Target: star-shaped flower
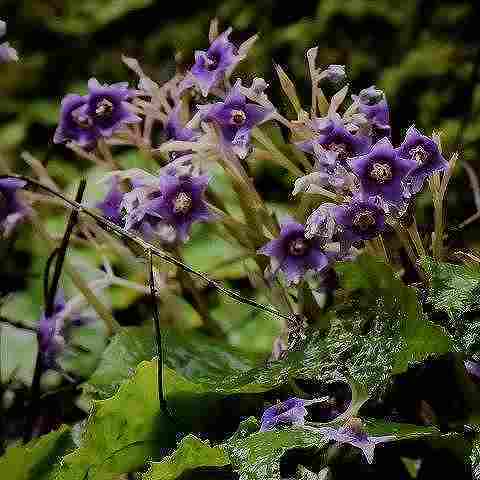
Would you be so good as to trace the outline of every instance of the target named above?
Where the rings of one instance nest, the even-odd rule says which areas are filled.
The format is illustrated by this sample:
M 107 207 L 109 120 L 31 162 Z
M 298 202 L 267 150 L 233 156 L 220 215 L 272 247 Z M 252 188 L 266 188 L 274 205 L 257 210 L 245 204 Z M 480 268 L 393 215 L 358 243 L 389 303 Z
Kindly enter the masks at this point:
M 18 198 L 17 191 L 26 185 L 25 181 L 13 178 L 0 179 L 0 235 L 7 237 L 18 224 L 25 219 L 29 210 L 27 206 Z
M 418 193 L 421 189 L 425 180 L 434 173 L 448 169 L 448 162 L 444 159 L 436 142 L 430 138 L 421 134 L 413 125 L 407 131 L 404 141 L 396 151 L 400 157 L 409 159 L 415 162 L 415 166 L 410 170 L 407 176 L 406 181 L 409 191 L 413 194 Z
M 360 182 L 363 193 L 369 196 L 380 196 L 387 202 L 394 204 L 398 204 L 407 197 L 403 182 L 406 176 L 416 165 L 415 161 L 405 158 L 400 157 L 387 138 L 383 138 L 376 143 L 368 154 L 351 159 L 349 163 L 353 171 L 357 176 Z
M 348 444 L 361 449 L 366 459 L 369 464 L 373 463 L 375 447 L 380 444 L 392 441 L 397 438 L 394 436 L 381 436 L 379 437 L 369 436 L 364 432 L 362 423 L 360 419 L 353 417 L 347 423 L 347 425 L 341 428 L 337 429 L 330 427 L 320 427 L 316 430 L 327 438 L 341 444 Z
M 326 268 L 329 262 L 328 257 L 323 250 L 321 241 L 317 238 L 306 238 L 304 225 L 298 223 L 290 219 L 281 225 L 281 231 L 279 237 L 271 241 L 261 248 L 258 252 L 259 253 L 270 257 L 271 265 L 271 269 L 274 273 L 279 269 L 284 273 L 288 283 L 293 284 L 299 283 L 308 271 L 319 272 Z
M 214 104 L 200 107 L 203 120 L 215 122 L 220 129 L 223 143 L 230 148 L 241 158 L 245 158 L 249 151 L 251 131 L 254 127 L 268 120 L 275 110 L 253 103 L 247 102 L 246 97 L 240 93 L 239 87 L 240 83 L 238 81 L 235 86 L 229 92 L 224 102 L 218 102 Z

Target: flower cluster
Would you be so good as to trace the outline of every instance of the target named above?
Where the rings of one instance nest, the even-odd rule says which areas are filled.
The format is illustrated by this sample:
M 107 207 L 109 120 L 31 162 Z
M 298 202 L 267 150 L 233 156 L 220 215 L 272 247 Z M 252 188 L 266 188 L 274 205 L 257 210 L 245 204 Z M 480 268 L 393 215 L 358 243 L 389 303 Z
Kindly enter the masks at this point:
M 94 148 L 100 138 L 110 138 L 116 132 L 128 124 L 137 123 L 142 120 L 132 110 L 131 106 L 128 102 L 134 94 L 128 87 L 128 83 L 120 83 L 109 85 L 102 85 L 93 77 L 88 83 L 88 94 L 83 96 L 75 94 L 69 94 L 62 101 L 60 121 L 54 136 L 54 143 L 74 142 L 80 146 L 89 149 Z
M 122 191 L 119 179 L 112 177 L 110 189 L 103 201 L 96 205 L 101 210 L 105 217 L 128 230 L 138 231 L 148 239 L 156 238 L 168 244 L 175 242 L 184 242 L 188 239 L 191 227 L 195 222 L 208 222 L 214 220 L 215 216 L 208 207 L 204 194 L 209 182 L 209 176 L 195 174 L 188 168 L 176 168 L 171 166 L 156 176 L 150 175 L 145 172 L 134 172 L 130 180 L 131 189 L 127 191 Z
M 0 43 L 0 63 L 5 63 L 14 61 L 18 61 L 18 55 L 16 50 L 7 42 Z M 7 29 L 6 22 L 0 20 L 0 39 L 5 36 Z

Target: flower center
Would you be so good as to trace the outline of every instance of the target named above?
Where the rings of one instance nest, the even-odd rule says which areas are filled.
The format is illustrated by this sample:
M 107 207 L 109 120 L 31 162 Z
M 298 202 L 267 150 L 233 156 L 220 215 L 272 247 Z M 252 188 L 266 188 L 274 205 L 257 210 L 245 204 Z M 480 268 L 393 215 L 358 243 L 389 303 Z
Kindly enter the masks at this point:
M 244 111 L 240 110 L 232 110 L 231 115 L 231 124 L 237 126 L 241 126 L 245 123 L 246 119 L 246 115 Z
M 300 256 L 304 255 L 307 251 L 309 247 L 307 240 L 303 238 L 298 238 L 294 240 L 293 240 L 289 243 L 288 250 L 290 255 L 296 256 Z
M 113 111 L 113 103 L 109 100 L 105 98 L 103 98 L 96 104 L 95 115 L 98 117 L 110 117 Z
M 363 432 L 363 423 L 361 419 L 357 417 L 352 417 L 346 422 L 345 427 L 347 428 L 351 431 L 357 434 L 362 434 Z
M 216 70 L 219 64 L 219 60 L 217 56 L 211 56 L 207 55 L 206 57 L 205 55 L 205 64 L 206 68 L 208 71 L 212 71 Z
M 370 171 L 369 176 L 378 183 L 382 184 L 391 180 L 392 180 L 392 170 L 391 166 L 385 163 L 379 163 L 375 162 L 372 167 Z
M 367 210 L 360 212 L 355 215 L 352 223 L 356 227 L 363 231 L 367 230 L 371 227 L 375 225 L 376 221 L 375 217 L 373 213 Z
M 173 209 L 174 213 L 186 214 L 191 209 L 192 205 L 192 199 L 190 195 L 188 193 L 184 192 L 180 192 L 176 197 L 173 202 Z
M 418 145 L 412 148 L 411 148 L 409 152 L 412 159 L 414 160 L 420 165 L 428 161 L 430 154 L 420 145 Z

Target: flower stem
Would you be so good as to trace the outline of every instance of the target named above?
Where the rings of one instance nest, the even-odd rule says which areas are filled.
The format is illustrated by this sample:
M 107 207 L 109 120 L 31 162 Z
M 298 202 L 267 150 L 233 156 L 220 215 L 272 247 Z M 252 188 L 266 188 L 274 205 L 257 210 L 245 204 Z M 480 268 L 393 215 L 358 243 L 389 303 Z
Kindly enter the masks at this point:
M 413 243 L 415 247 L 417 253 L 420 258 L 424 258 L 427 257 L 427 253 L 420 235 L 418 229 L 418 227 L 415 216 L 412 224 L 408 228 L 408 232 Z

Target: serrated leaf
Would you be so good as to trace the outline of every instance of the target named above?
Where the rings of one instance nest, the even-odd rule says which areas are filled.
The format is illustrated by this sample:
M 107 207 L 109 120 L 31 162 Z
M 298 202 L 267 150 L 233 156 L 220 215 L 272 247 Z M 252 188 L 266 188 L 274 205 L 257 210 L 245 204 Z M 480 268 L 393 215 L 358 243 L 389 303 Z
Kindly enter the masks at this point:
M 437 311 L 445 311 L 453 321 L 458 320 L 460 316 L 470 311 L 478 310 L 480 307 L 480 269 L 468 266 L 443 263 L 438 263 L 431 259 L 425 259 L 424 265 L 428 272 L 430 284 L 429 293 L 429 300 Z
M 372 391 L 382 386 L 390 375 L 405 371 L 408 367 L 409 362 L 425 360 L 429 355 L 447 353 L 452 347 L 451 340 L 443 328 L 430 322 L 424 314 L 414 289 L 405 285 L 395 274 L 392 268 L 372 257 L 361 255 L 356 261 L 338 265 L 337 271 L 340 275 L 342 284 L 349 293 L 349 300 L 336 309 L 340 319 L 332 322 L 332 328 L 328 340 L 342 354 L 337 356 L 337 360 L 346 364 L 349 372 L 358 383 L 365 384 Z
M 229 464 L 230 461 L 221 447 L 212 447 L 207 443 L 192 435 L 188 435 L 183 439 L 174 453 L 160 462 L 156 462 L 152 463 L 148 472 L 142 476 L 143 480 L 176 480 L 185 472 L 201 467 L 221 467 Z
M 260 432 L 252 434 L 246 438 L 227 442 L 224 446 L 234 468 L 240 475 L 239 480 L 280 480 L 280 459 L 289 449 L 307 449 L 311 448 L 320 449 L 327 445 L 328 441 L 320 434 L 300 428 L 290 428 L 284 430 Z
M 33 440 L 25 445 L 10 446 L 0 460 L 0 474 L 3 478 L 11 480 L 53 480 L 55 477 L 55 465 L 64 453 L 73 448 L 69 427 L 64 426 L 57 430 Z
M 150 459 L 160 459 L 165 449 L 175 445 L 175 429 L 167 415 L 160 410 L 157 394 L 157 383 L 156 364 L 152 362 L 145 362 L 140 365 L 132 378 L 121 386 L 117 394 L 108 400 L 96 401 L 89 417 L 78 449 L 64 457 L 58 473 L 58 480 L 81 480 L 88 478 L 99 480 L 109 480 L 123 473 L 138 470 Z

